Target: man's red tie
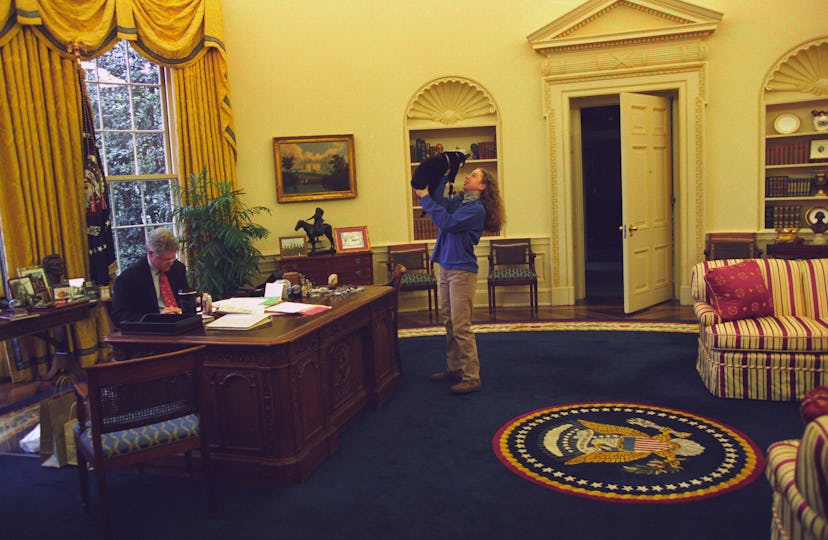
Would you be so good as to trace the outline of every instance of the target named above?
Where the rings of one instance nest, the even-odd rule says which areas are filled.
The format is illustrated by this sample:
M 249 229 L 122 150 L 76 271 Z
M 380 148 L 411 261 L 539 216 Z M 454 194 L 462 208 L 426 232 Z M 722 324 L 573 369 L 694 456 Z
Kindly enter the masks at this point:
M 164 302 L 167 307 L 178 307 L 177 303 L 168 278 L 165 272 L 159 272 L 159 287 L 161 292 L 162 298 Z

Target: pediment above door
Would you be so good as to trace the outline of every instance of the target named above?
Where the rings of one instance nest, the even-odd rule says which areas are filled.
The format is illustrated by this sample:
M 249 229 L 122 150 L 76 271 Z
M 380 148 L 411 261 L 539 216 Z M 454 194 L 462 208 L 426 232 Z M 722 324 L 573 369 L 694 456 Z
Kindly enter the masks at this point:
M 590 0 L 526 37 L 537 52 L 548 55 L 563 52 L 572 52 L 585 49 L 626 47 L 643 43 L 686 40 L 700 40 L 714 32 L 724 14 L 677 0 Z

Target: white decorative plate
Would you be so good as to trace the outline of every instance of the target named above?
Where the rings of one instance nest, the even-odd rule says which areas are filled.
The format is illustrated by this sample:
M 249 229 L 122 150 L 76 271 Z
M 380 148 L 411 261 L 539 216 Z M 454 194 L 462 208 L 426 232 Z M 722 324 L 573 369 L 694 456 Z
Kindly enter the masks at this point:
M 817 223 L 817 213 L 823 213 L 822 219 L 828 218 L 828 208 L 822 207 L 812 207 L 806 212 L 805 217 L 806 221 L 809 225 L 813 225 Z
M 775 118 L 773 125 L 776 131 L 781 134 L 788 134 L 796 132 L 800 127 L 800 120 L 798 116 L 792 113 L 782 113 Z

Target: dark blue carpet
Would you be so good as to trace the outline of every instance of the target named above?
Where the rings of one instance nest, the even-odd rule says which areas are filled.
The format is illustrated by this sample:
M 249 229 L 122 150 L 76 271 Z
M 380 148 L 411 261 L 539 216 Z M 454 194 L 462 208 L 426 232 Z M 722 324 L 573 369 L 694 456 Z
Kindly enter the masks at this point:
M 442 336 L 401 339 L 404 374 L 402 390 L 381 410 L 368 410 L 341 436 L 339 450 L 303 484 L 282 489 L 223 482 L 219 484 L 220 519 L 206 519 L 206 499 L 201 481 L 125 473 L 112 474 L 108 483 L 116 538 L 201 539 L 570 539 L 596 536 L 617 539 L 709 539 L 768 538 L 772 492 L 763 476 L 745 488 L 713 499 L 677 504 L 618 504 L 569 496 L 523 480 L 500 463 L 491 450 L 491 438 L 504 423 L 521 414 L 550 405 L 587 401 L 637 402 L 676 408 L 713 418 L 746 434 L 764 451 L 771 442 L 802 435 L 797 403 L 722 400 L 709 395 L 695 371 L 696 336 L 692 334 L 575 331 L 478 335 L 485 391 L 465 396 L 451 396 L 447 384 L 427 382 L 428 373 L 444 368 Z M 44 469 L 33 459 L 0 456 L 1 538 L 100 538 L 96 495 L 93 489 L 93 514 L 81 513 L 75 468 Z

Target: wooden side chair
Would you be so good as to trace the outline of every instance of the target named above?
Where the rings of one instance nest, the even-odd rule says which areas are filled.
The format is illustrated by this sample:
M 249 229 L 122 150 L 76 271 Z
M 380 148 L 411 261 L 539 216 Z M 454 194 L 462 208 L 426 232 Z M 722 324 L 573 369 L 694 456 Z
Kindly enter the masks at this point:
M 391 275 L 395 266 L 399 264 L 405 267 L 405 271 L 401 278 L 400 291 L 404 292 L 425 290 L 428 296 L 429 320 L 432 320 L 432 305 L 434 306 L 434 320 L 438 320 L 437 280 L 434 274 L 433 264 L 430 259 L 427 243 L 413 243 L 388 246 L 388 260 L 387 264 L 389 275 Z M 432 294 L 434 299 L 432 304 Z
M 760 258 L 762 255 L 762 250 L 758 248 L 757 234 L 748 232 L 746 233 L 706 233 L 704 254 L 707 260 L 727 259 Z
M 393 320 L 392 324 L 393 330 L 393 346 L 396 358 L 397 369 L 402 375 L 402 364 L 400 360 L 399 349 L 399 305 L 398 301 L 401 288 L 402 279 L 407 271 L 406 267 L 398 263 L 392 269 L 390 278 L 386 285 L 394 288 L 395 292 L 393 297 L 392 314 Z
M 490 244 L 488 286 L 489 315 L 492 319 L 496 319 L 496 296 L 495 291 L 497 286 L 528 286 L 531 312 L 533 317 L 537 317 L 538 311 L 538 293 L 537 274 L 535 268 L 535 255 L 531 248 L 531 240 L 526 238 L 519 239 L 492 240 Z
M 188 472 L 192 473 L 191 450 L 200 449 L 202 469 L 207 482 L 209 517 L 216 517 L 217 509 L 210 468 L 208 446 L 199 407 L 205 403 L 201 378 L 204 345 L 173 352 L 130 360 L 95 365 L 87 368 L 87 383 L 76 385 L 78 420 L 75 433 L 81 493 L 84 511 L 89 512 L 90 501 L 87 463 L 93 464 L 97 481 L 105 538 L 113 538 L 106 491 L 106 473 L 113 469 L 130 467 L 162 456 L 184 453 Z

